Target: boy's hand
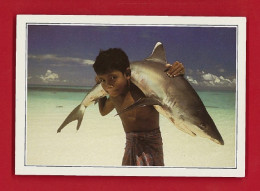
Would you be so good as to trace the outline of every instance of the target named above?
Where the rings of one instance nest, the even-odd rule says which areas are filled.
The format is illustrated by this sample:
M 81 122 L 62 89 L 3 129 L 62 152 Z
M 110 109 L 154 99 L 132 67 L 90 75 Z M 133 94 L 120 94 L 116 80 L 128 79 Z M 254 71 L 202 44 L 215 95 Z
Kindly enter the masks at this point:
M 171 77 L 175 77 L 180 75 L 184 75 L 185 73 L 185 69 L 182 63 L 181 63 L 177 61 L 172 64 L 174 65 L 168 64 L 164 65 L 168 68 L 165 71 L 168 76 Z

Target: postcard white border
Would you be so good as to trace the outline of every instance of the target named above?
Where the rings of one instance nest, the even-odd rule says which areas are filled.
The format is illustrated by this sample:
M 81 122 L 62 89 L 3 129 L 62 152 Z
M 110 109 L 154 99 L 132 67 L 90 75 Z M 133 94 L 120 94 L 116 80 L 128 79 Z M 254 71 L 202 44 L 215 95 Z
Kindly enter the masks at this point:
M 16 128 L 15 141 L 15 175 L 80 175 L 123 176 L 180 176 L 203 177 L 245 177 L 245 138 L 246 94 L 246 17 L 191 17 L 169 16 L 105 16 L 89 15 L 90 16 L 76 15 L 17 15 L 16 57 L 16 119 L 15 123 Z M 120 166 L 116 167 L 96 166 L 55 167 L 45 166 L 26 166 L 25 163 L 26 113 L 26 106 L 25 101 L 27 96 L 26 93 L 27 79 L 26 50 L 27 24 L 33 24 L 78 25 L 85 25 L 86 22 L 89 25 L 141 25 L 184 26 L 210 26 L 219 27 L 227 26 L 237 27 L 237 91 L 236 117 L 237 135 L 237 159 L 236 168 L 199 168 L 201 169 L 193 168 L 149 167 L 126 167 Z

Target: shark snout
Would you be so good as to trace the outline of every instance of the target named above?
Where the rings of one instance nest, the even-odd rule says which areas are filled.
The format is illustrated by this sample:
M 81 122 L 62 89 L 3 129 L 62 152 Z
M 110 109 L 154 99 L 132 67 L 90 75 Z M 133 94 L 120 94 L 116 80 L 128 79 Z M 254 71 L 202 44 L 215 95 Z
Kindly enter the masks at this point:
M 211 138 L 211 140 L 218 144 L 223 145 L 224 145 L 224 140 L 222 138 L 218 139 Z
M 222 137 L 216 127 L 214 126 L 215 127 L 211 127 L 210 131 L 211 129 L 211 131 L 206 132 L 208 135 L 210 139 L 211 140 L 216 143 L 222 145 L 224 145 L 224 141 Z

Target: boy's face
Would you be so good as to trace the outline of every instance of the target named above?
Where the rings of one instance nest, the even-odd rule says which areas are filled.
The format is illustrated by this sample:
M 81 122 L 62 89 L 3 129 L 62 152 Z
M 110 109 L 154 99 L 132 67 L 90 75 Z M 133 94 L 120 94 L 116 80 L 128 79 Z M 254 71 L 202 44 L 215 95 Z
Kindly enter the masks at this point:
M 130 80 L 130 75 L 123 74 L 121 71 L 115 70 L 114 71 L 104 74 L 98 74 L 97 76 L 103 88 L 111 97 L 115 97 L 120 95 L 127 91 L 128 83 L 129 78 Z

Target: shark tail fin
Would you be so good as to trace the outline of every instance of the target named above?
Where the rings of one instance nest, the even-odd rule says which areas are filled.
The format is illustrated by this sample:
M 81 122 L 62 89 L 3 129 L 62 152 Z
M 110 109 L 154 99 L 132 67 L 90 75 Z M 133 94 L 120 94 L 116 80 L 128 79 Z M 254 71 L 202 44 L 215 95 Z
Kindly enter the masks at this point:
M 83 118 L 86 107 L 82 104 L 81 104 L 77 106 L 67 117 L 58 129 L 57 132 L 57 133 L 61 132 L 61 131 L 66 125 L 75 120 L 78 120 L 77 126 L 77 130 L 79 129 Z
M 124 109 L 115 115 L 116 116 L 121 114 L 132 109 L 136 107 L 142 107 L 152 105 L 160 105 L 161 107 L 161 103 L 156 99 L 147 97 L 143 97 L 139 99 L 136 102 L 129 106 Z

